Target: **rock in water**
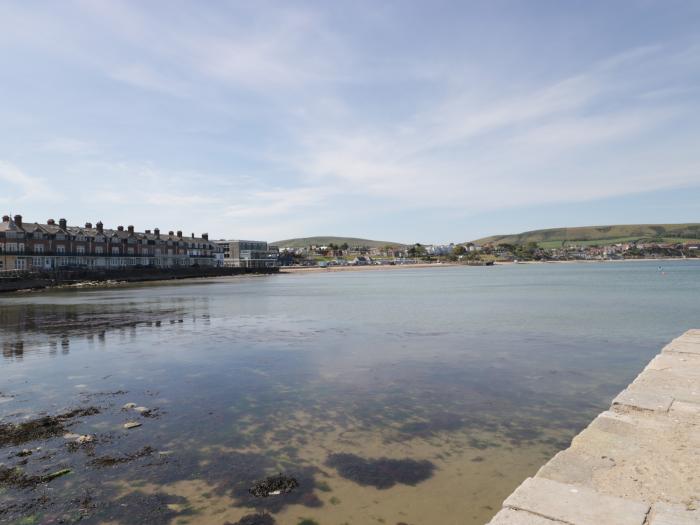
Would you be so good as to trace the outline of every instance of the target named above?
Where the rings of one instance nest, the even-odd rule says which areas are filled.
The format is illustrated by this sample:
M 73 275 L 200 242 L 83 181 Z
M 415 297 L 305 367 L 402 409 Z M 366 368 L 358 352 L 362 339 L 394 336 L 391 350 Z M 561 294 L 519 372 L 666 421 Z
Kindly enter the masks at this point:
M 126 429 L 130 429 L 138 427 L 140 427 L 142 424 L 138 422 L 128 422 L 124 424 L 124 428 Z
M 252 495 L 258 497 L 267 497 L 273 495 L 288 493 L 299 486 L 298 482 L 295 478 L 279 474 L 275 476 L 271 476 L 263 480 L 256 481 L 249 490 Z

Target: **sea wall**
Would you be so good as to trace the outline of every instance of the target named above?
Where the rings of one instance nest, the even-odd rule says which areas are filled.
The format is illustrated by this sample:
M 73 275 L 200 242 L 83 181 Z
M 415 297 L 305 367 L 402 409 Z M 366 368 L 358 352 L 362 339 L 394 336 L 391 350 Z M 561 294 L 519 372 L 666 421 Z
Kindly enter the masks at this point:
M 258 274 L 277 273 L 279 268 L 231 268 L 189 267 L 187 268 L 132 268 L 121 270 L 63 270 L 59 271 L 21 274 L 10 277 L 0 277 L 0 292 L 9 292 L 28 289 L 34 289 L 83 282 L 94 281 L 98 282 L 109 281 L 136 282 L 208 277 L 216 277 L 247 274 Z
M 666 346 L 647 366 L 629 387 L 615 398 L 610 409 L 602 413 L 573 440 L 569 448 L 559 453 L 540 469 L 535 476 L 526 480 L 504 501 L 502 510 L 490 521 L 490 525 L 599 525 L 608 524 L 631 525 L 698 525 L 700 519 L 700 330 L 690 330 Z

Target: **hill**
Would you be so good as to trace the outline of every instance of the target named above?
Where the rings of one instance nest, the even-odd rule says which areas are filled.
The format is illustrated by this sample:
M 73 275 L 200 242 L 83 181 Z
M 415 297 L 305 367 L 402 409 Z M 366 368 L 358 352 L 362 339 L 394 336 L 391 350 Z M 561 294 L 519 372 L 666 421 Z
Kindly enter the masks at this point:
M 616 225 L 564 228 L 547 229 L 530 231 L 517 234 L 491 236 L 473 241 L 478 244 L 492 243 L 497 244 L 524 244 L 530 242 L 535 242 L 546 249 L 560 246 L 564 243 L 572 243 L 585 245 L 646 240 L 662 242 L 680 242 L 700 240 L 700 224 L 695 223 L 687 224 L 656 224 L 634 225 Z
M 348 237 L 317 236 L 315 237 L 297 238 L 277 241 L 269 243 L 280 247 L 301 248 L 312 245 L 321 246 L 326 246 L 332 243 L 336 245 L 341 245 L 346 243 L 351 247 L 360 247 L 379 248 L 387 246 L 405 246 L 401 243 Z

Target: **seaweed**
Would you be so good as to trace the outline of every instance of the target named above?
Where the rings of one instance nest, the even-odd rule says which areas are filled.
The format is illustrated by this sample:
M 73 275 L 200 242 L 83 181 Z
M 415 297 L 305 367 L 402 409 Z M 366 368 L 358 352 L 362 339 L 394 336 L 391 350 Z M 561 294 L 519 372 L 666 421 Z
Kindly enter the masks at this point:
M 383 457 L 375 459 L 362 458 L 354 454 L 344 453 L 337 453 L 329 456 L 326 462 L 328 466 L 336 469 L 341 476 L 360 485 L 373 486 L 379 489 L 387 489 L 399 483 L 413 486 L 430 478 L 433 474 L 435 467 L 433 463 L 427 460 L 420 461 L 408 458 L 404 459 L 391 459 Z
M 266 513 L 257 513 L 244 516 L 242 519 L 234 523 L 227 522 L 223 525 L 275 525 L 275 520 L 270 514 Z
M 286 494 L 290 492 L 299 486 L 299 483 L 295 478 L 281 475 L 281 473 L 275 476 L 270 476 L 263 480 L 256 481 L 249 490 L 252 495 L 258 497 L 267 497 L 271 495 Z
M 100 468 L 111 467 L 116 465 L 130 462 L 143 457 L 149 456 L 156 451 L 151 446 L 146 446 L 134 453 L 116 457 L 108 456 L 101 456 L 89 462 L 88 465 Z
M 62 435 L 66 430 L 66 423 L 75 418 L 94 415 L 100 412 L 99 408 L 95 407 L 86 407 L 53 416 L 44 416 L 34 419 L 16 424 L 10 423 L 0 423 L 0 447 L 11 445 L 14 446 L 33 441 L 47 439 Z

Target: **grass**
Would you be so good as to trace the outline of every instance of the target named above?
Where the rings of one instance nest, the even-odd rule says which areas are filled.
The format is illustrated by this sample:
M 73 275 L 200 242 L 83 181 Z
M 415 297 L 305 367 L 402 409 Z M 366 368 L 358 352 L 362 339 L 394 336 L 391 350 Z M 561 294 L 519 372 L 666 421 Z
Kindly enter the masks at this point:
M 530 231 L 517 234 L 491 236 L 473 241 L 478 244 L 492 243 L 523 244 L 530 242 L 535 242 L 545 248 L 561 247 L 563 242 L 571 244 L 589 245 L 594 244 L 608 244 L 644 240 L 652 240 L 660 242 L 693 242 L 700 239 L 700 224 L 696 223 L 686 224 L 658 224 L 636 225 L 618 225 L 563 228 Z

